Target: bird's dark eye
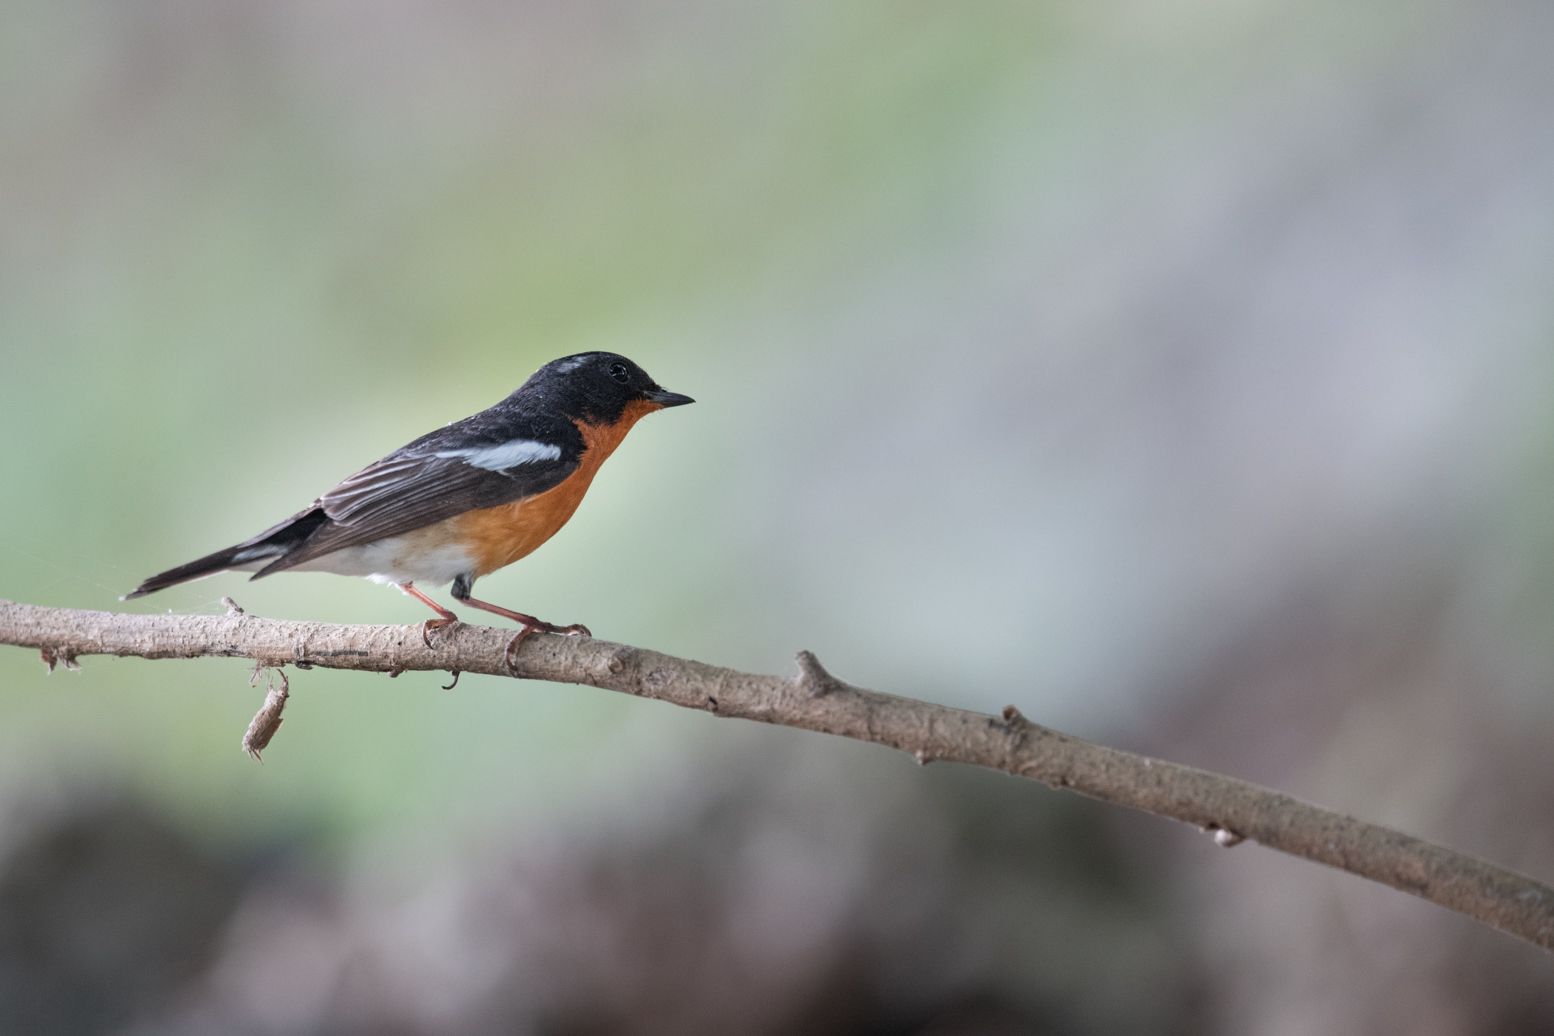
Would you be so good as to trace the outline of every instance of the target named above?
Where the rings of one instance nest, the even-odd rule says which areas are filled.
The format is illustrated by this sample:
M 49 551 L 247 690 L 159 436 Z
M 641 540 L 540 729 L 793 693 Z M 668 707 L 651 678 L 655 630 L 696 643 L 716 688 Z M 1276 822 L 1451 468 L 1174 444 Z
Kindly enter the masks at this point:
M 613 380 L 619 383 L 624 384 L 628 382 L 630 378 L 629 370 L 622 364 L 618 363 L 613 363 L 609 369 L 609 373 Z

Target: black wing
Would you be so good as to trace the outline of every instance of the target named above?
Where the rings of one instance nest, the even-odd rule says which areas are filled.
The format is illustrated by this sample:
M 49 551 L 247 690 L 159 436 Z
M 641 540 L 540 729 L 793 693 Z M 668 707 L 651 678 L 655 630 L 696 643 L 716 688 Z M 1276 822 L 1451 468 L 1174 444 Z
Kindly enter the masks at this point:
M 317 500 L 314 506 L 328 519 L 306 540 L 256 573 L 256 577 L 290 568 L 333 551 L 412 531 L 472 510 L 496 506 L 541 493 L 559 484 L 577 468 L 582 445 L 580 435 L 570 422 L 516 422 L 512 414 L 493 413 L 495 408 L 422 437 L 343 480 Z

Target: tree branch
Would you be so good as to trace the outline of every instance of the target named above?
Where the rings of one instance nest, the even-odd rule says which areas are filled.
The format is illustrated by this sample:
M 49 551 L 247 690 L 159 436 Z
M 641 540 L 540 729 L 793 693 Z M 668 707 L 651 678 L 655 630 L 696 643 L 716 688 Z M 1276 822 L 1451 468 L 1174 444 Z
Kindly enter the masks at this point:
M 1360 821 L 1239 780 L 1083 741 L 1030 722 L 1010 705 L 1001 718 L 856 688 L 829 674 L 809 652 L 799 652 L 796 678 L 748 674 L 643 649 L 580 637 L 538 636 L 528 639 L 509 670 L 503 656 L 513 631 L 459 624 L 442 631 L 430 647 L 423 643 L 420 626 L 339 625 L 266 619 L 230 608 L 227 615 L 144 615 L 46 608 L 0 600 L 0 644 L 37 648 L 50 668 L 96 653 L 153 659 L 219 656 L 253 659 L 260 667 L 320 667 L 391 673 L 415 670 L 447 670 L 583 684 L 717 714 L 815 731 L 898 748 L 922 762 L 946 760 L 994 769 L 1199 827 L 1228 847 L 1246 839 L 1402 890 L 1554 951 L 1554 890 L 1523 875 L 1386 828 Z M 255 753 L 278 725 L 285 685 L 270 698 L 243 742 Z

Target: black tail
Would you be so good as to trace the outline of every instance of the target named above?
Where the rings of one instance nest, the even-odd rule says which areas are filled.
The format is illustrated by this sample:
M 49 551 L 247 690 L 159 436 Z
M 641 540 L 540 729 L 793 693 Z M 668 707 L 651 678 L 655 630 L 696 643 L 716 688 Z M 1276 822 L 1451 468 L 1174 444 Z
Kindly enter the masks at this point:
M 225 570 L 235 563 L 234 559 L 243 548 L 239 546 L 233 546 L 163 572 L 145 579 L 133 591 L 123 596 L 123 600 L 135 599 L 171 586 Z
M 329 520 L 320 508 L 310 508 L 248 540 L 147 578 L 121 599 L 128 600 L 138 598 L 165 588 L 253 562 L 279 558 L 302 544 L 322 525 Z

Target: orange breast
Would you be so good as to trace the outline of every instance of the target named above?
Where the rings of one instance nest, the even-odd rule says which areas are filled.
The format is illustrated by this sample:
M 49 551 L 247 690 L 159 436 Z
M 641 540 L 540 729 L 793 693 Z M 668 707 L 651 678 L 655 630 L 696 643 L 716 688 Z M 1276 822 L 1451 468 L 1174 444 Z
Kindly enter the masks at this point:
M 619 421 L 612 425 L 592 425 L 576 422 L 586 444 L 578 469 L 560 484 L 542 493 L 511 503 L 469 512 L 448 521 L 454 536 L 469 547 L 476 564 L 475 576 L 482 576 L 514 562 L 531 553 L 557 532 L 571 517 L 581 502 L 600 466 L 618 446 L 632 426 L 643 416 L 662 407 L 643 401 L 629 404 Z

